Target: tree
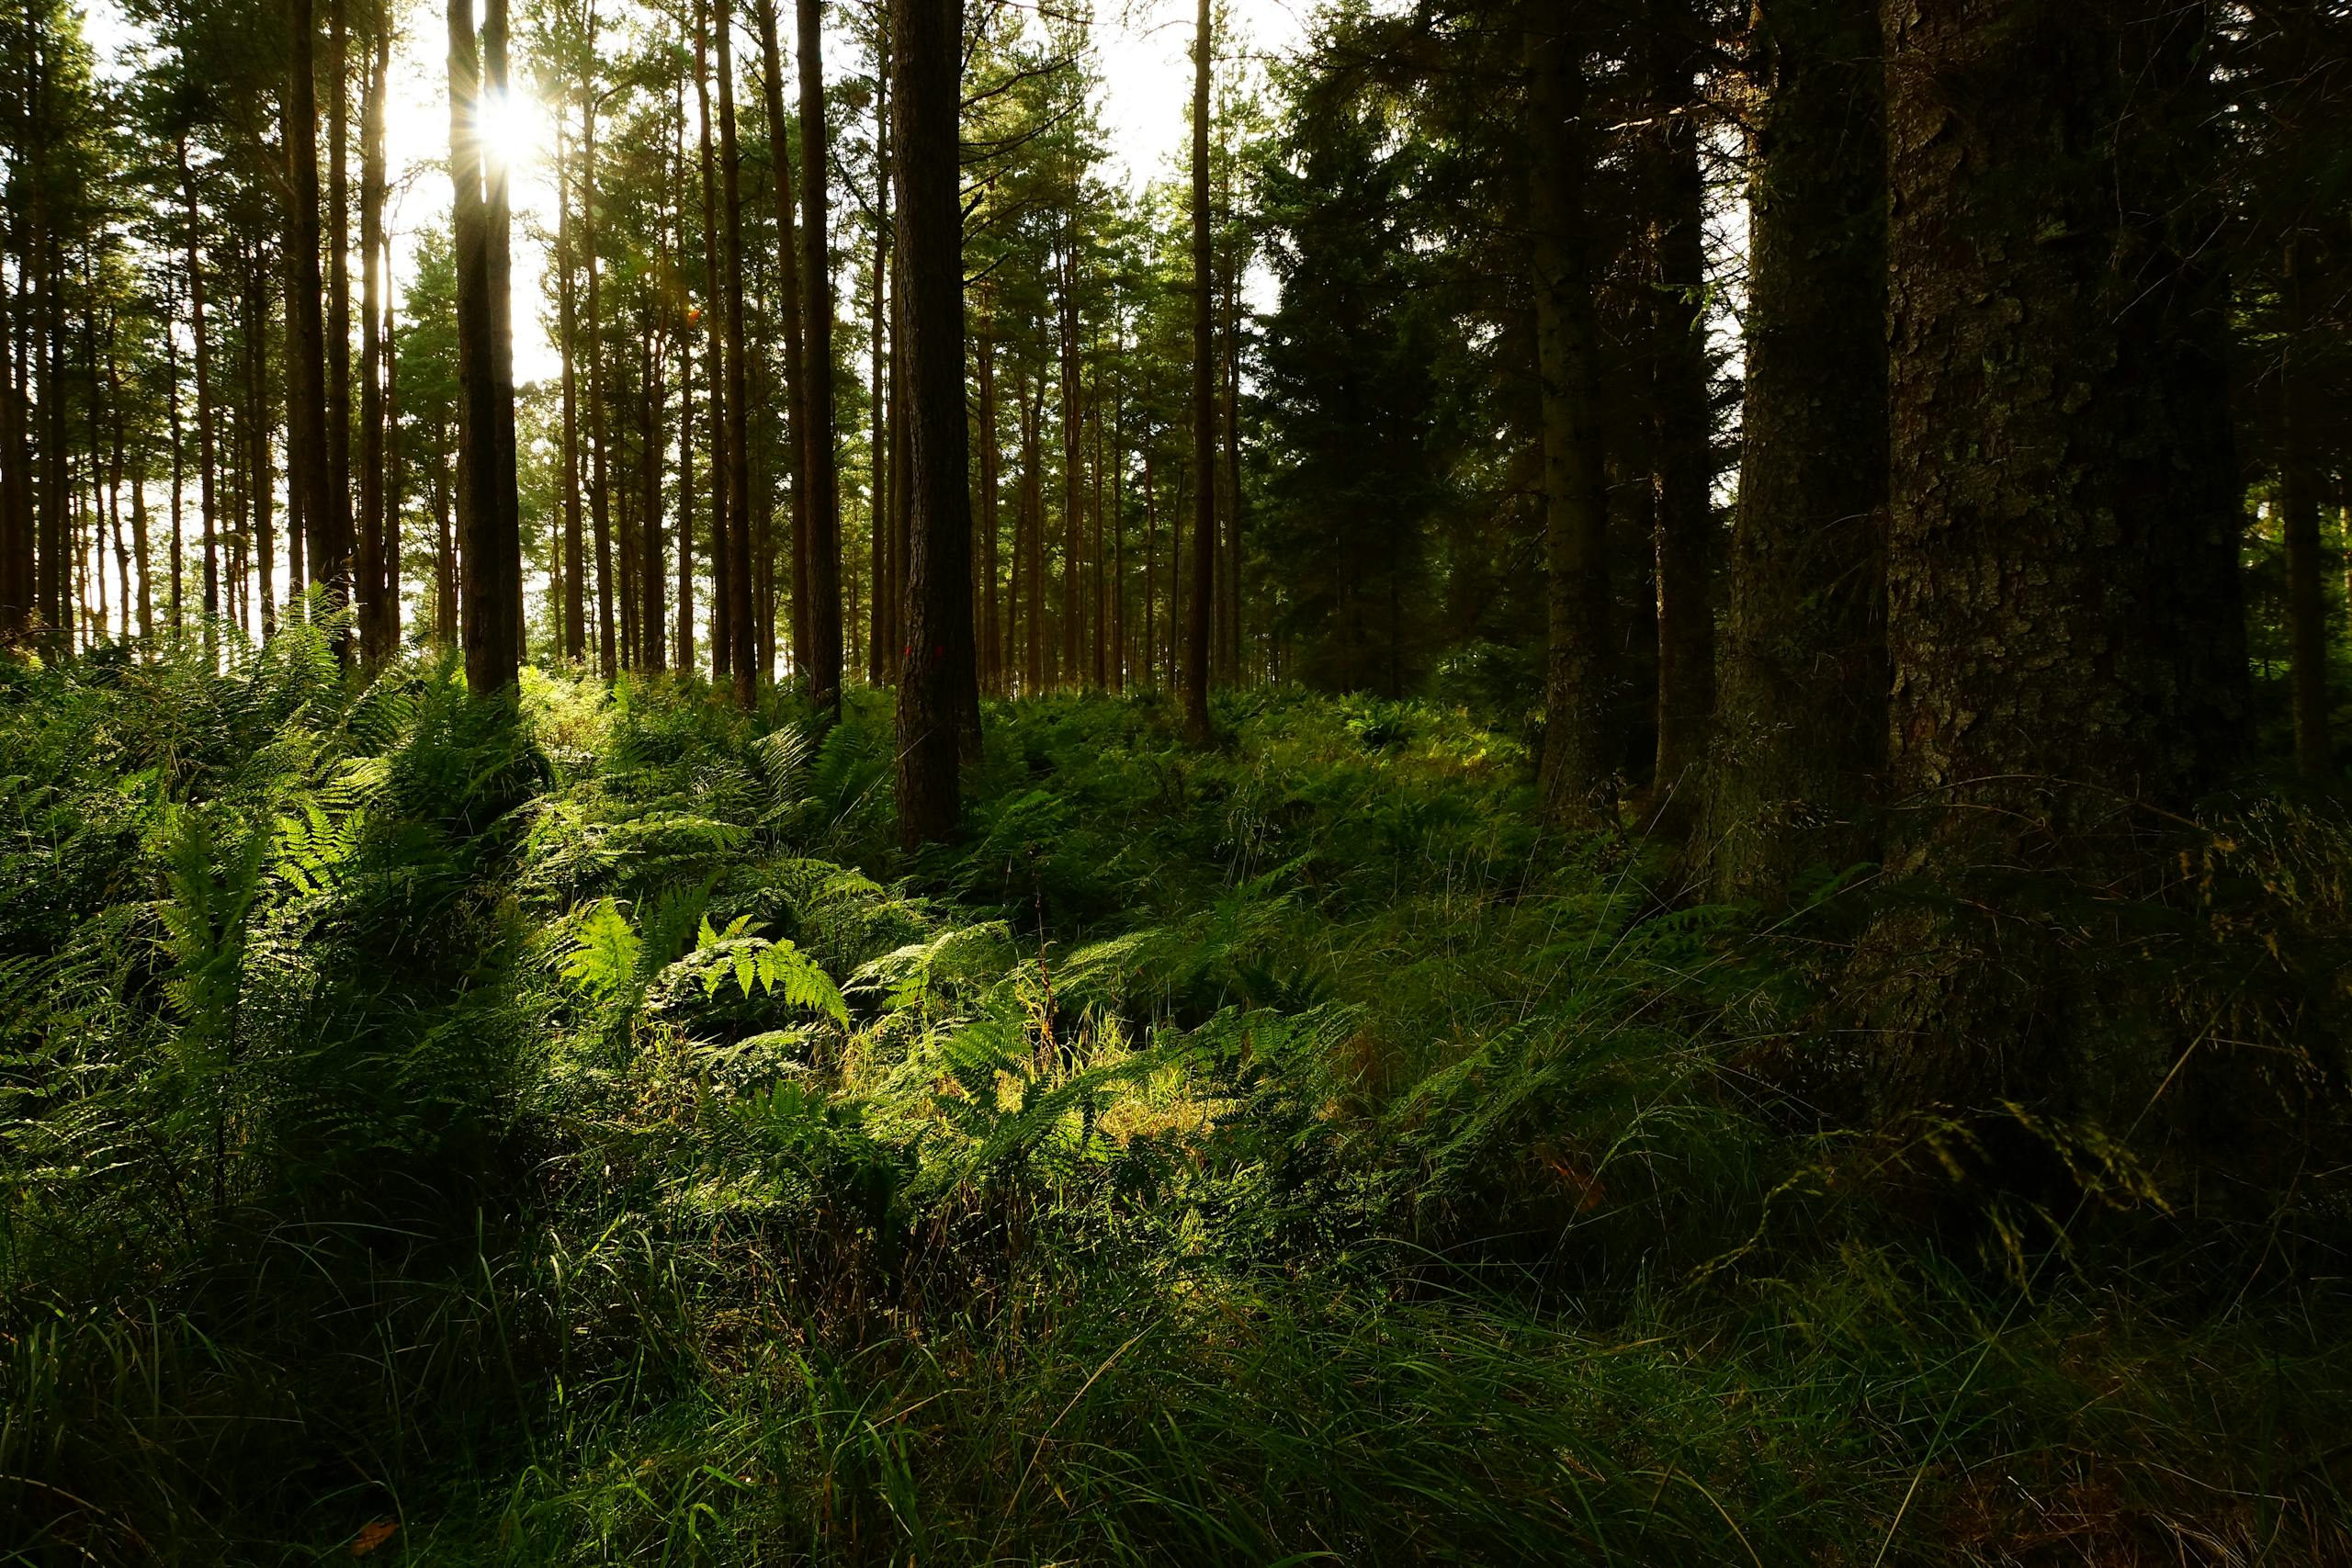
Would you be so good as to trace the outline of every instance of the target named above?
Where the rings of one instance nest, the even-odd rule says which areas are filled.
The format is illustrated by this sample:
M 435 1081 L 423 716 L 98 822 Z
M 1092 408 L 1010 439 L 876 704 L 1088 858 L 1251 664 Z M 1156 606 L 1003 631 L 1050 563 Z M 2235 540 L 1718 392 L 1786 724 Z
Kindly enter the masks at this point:
M 1887 558 L 1893 792 L 1905 805 L 1888 862 L 1897 879 L 2052 873 L 2094 877 L 2124 863 L 2140 805 L 2185 811 L 2241 752 L 2247 673 L 2235 561 L 2240 519 L 2222 358 L 2225 296 L 2210 205 L 2213 109 L 2202 14 L 2148 0 L 2040 8 L 1886 5 L 1892 492 Z M 2064 970 L 1986 958 L 1997 933 L 1930 904 L 1883 917 L 1863 964 L 1887 1028 L 1879 1077 L 1891 1103 L 2067 1099 L 2091 1064 L 2075 1053 L 2091 999 Z
M 1185 643 L 1184 719 L 1187 735 L 1196 742 L 1205 742 L 1212 735 L 1208 699 L 1213 598 L 1216 561 L 1214 470 L 1216 449 L 1212 282 L 1213 267 L 1208 147 L 1212 45 L 1210 0 L 1198 0 L 1194 51 L 1192 139 L 1192 248 L 1193 549 L 1192 588 Z
M 828 141 L 821 59 L 822 0 L 798 0 L 799 130 L 804 168 L 801 234 L 808 419 L 801 423 L 798 455 L 808 486 L 809 632 L 810 660 L 808 669 L 811 699 L 821 708 L 838 712 L 842 676 L 838 487 L 833 444 L 832 304 L 828 232 Z
M 1614 811 L 1613 671 L 1611 656 L 1605 473 L 1600 412 L 1600 350 L 1589 248 L 1587 187 L 1593 155 L 1582 43 L 1562 29 L 1563 17 L 1538 7 L 1526 37 L 1531 145 L 1529 210 L 1539 378 L 1547 612 L 1544 734 L 1540 783 L 1546 813 L 1567 821 L 1603 820 Z
M 745 344 L 742 228 L 739 151 L 733 87 L 731 13 L 723 9 L 715 30 L 719 96 L 719 156 L 721 188 L 721 279 L 726 339 L 725 369 L 729 434 L 726 476 L 729 512 L 728 570 L 723 581 L 729 605 L 728 634 L 734 695 L 738 705 L 749 710 L 756 703 L 760 675 L 755 654 L 756 626 L 753 608 L 748 402 L 749 376 Z
M 902 329 L 910 514 L 907 619 L 897 690 L 897 795 L 902 843 L 909 848 L 951 836 L 961 818 L 958 776 L 960 701 L 973 661 L 967 429 L 966 425 L 962 223 L 958 160 L 962 27 L 960 0 L 891 0 L 892 43 L 899 77 L 893 116 L 900 152 L 896 170 Z
M 1776 8 L 1759 22 L 1751 56 L 1757 60 L 1741 476 L 1729 553 L 1717 729 L 1702 842 L 1711 846 L 1713 886 L 1724 897 L 1779 898 L 1807 860 L 1841 867 L 1875 852 L 1860 817 L 1883 762 L 1886 740 L 1883 569 L 1887 474 L 1884 128 L 1876 0 L 1824 0 L 1814 6 Z
M 314 68 L 315 0 L 288 0 L 289 52 L 283 137 L 288 165 L 284 259 L 286 268 L 288 449 L 288 486 L 300 507 L 306 534 L 307 579 L 314 587 L 347 581 L 343 541 L 334 523 L 340 510 L 333 497 L 328 437 L 326 369 L 320 253 L 321 234 Z
M 480 101 L 485 85 L 503 87 L 503 71 L 485 70 L 484 55 L 503 67 L 505 0 L 489 0 L 481 40 L 478 42 L 470 0 L 449 0 L 447 68 L 459 380 L 461 386 L 459 547 L 463 556 L 463 637 L 469 688 L 481 700 L 509 700 L 517 676 L 520 652 L 520 539 L 514 468 L 511 334 L 501 334 L 502 314 L 492 295 L 501 270 L 495 265 L 506 220 L 506 175 L 503 160 L 480 133 Z

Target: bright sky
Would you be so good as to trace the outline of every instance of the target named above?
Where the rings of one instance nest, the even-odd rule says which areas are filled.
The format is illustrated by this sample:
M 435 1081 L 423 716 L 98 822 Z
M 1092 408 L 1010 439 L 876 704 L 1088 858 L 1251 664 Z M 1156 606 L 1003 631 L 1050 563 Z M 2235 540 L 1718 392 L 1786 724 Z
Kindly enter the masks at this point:
M 1097 28 L 1103 87 L 1102 111 L 1115 172 L 1130 188 L 1177 168 L 1185 151 L 1193 4 L 1189 0 L 1111 0 L 1099 14 Z M 431 8 L 414 7 L 396 54 L 388 123 L 389 153 L 395 175 L 411 172 L 391 223 L 396 232 L 414 235 L 422 225 L 446 223 L 449 194 L 440 172 L 447 149 L 442 31 Z M 515 214 L 551 230 L 555 217 L 552 119 L 537 103 L 520 94 L 500 112 L 494 138 L 511 150 Z M 555 375 L 559 362 L 547 330 L 542 277 L 549 258 L 518 221 L 514 238 L 517 378 L 527 381 Z M 1232 43 L 1251 51 L 1285 51 L 1304 38 L 1308 13 L 1304 0 L 1231 0 L 1238 25 Z M 858 55 L 846 37 L 828 38 L 828 62 L 848 68 Z M 756 60 L 756 39 L 739 35 L 737 63 Z
M 1102 110 L 1114 171 L 1131 190 L 1154 175 L 1175 173 L 1185 152 L 1193 0 L 1102 0 L 1095 27 L 1104 91 Z M 416 235 L 447 221 L 445 39 L 437 6 L 401 0 L 406 24 L 395 53 L 386 131 L 395 197 L 387 220 L 400 240 L 395 272 L 402 275 Z M 526 217 L 551 230 L 555 215 L 552 119 L 537 104 L 521 94 L 499 112 L 494 135 L 514 159 L 515 368 L 524 381 L 553 376 L 558 361 L 547 331 L 542 278 L 549 258 L 526 231 Z M 1224 0 L 1234 24 L 1219 50 L 1278 55 L 1295 48 L 1306 34 L 1314 0 Z M 103 62 L 133 38 L 116 0 L 86 0 L 88 33 Z M 853 68 L 859 53 L 845 36 L 828 37 L 828 68 Z M 738 66 L 757 59 L 755 39 L 745 33 L 738 40 Z

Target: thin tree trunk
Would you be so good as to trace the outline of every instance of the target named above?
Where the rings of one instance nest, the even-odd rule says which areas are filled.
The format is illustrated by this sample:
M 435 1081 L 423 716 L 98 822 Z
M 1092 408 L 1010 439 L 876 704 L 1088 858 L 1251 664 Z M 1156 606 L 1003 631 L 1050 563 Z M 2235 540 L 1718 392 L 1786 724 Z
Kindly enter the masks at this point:
M 386 183 L 385 98 L 393 25 L 388 5 L 379 8 L 372 62 L 364 94 L 360 228 L 362 254 L 361 449 L 356 564 L 363 658 L 370 666 L 380 664 L 396 651 L 396 617 L 387 602 L 385 533 L 385 410 L 382 379 L 384 344 L 381 322 L 385 289 L 383 225 Z M 336 0 L 337 16 L 341 16 L 343 0 Z
M 1611 642 L 1609 634 L 1607 509 L 1600 404 L 1599 347 L 1586 209 L 1593 130 L 1585 122 L 1585 69 L 1578 46 L 1564 33 L 1529 33 L 1532 254 L 1542 408 L 1547 615 L 1546 726 L 1539 783 L 1545 810 L 1557 820 L 1606 821 L 1614 812 Z
M 667 402 L 662 355 L 655 351 L 650 321 L 646 324 L 643 361 L 643 436 L 639 533 L 642 558 L 639 570 L 641 669 L 658 671 L 665 668 L 666 561 L 662 539 L 662 413 Z
M 1666 831 L 1685 831 L 1694 814 L 1715 704 L 1713 614 L 1710 597 L 1713 547 L 1711 431 L 1703 301 L 1705 273 L 1702 179 L 1699 158 L 1697 54 L 1701 46 L 1692 0 L 1653 0 L 1647 40 L 1652 116 L 1652 235 L 1657 277 L 1652 389 L 1657 677 L 1657 746 L 1651 799 Z
M 290 53 L 283 135 L 288 167 L 285 254 L 286 265 L 288 446 L 289 488 L 300 496 L 305 531 L 308 581 L 313 585 L 337 583 L 346 576 L 333 501 L 320 254 L 321 242 L 314 62 L 315 0 L 288 0 Z
M 1213 477 L 1216 460 L 1215 365 L 1212 323 L 1213 258 L 1209 191 L 1209 114 L 1213 53 L 1210 0 L 1197 0 L 1192 153 L 1192 326 L 1193 330 L 1192 456 L 1194 482 L 1193 570 L 1187 627 L 1183 691 L 1185 731 L 1195 743 L 1205 742 L 1212 736 L 1208 700 L 1213 593 L 1216 578 L 1216 514 Z
M 328 103 L 329 148 L 327 260 L 327 313 L 325 326 L 325 481 L 335 577 L 345 581 L 364 648 L 369 610 L 356 558 L 351 502 L 350 321 L 348 139 L 348 35 L 345 0 L 327 0 L 329 17 Z
M 167 315 L 165 333 L 169 434 L 171 448 L 171 528 L 168 625 L 175 642 L 184 634 L 185 522 L 185 443 L 182 418 L 179 361 L 175 326 Z
M 788 122 L 785 113 L 776 0 L 757 0 L 765 108 L 775 163 L 773 186 L 779 249 L 779 275 L 788 417 L 795 442 L 792 465 L 792 552 L 790 638 L 792 667 L 797 675 L 806 671 L 811 660 L 809 522 L 811 476 L 797 445 L 809 420 L 807 333 Z
M 809 415 L 800 433 L 798 453 L 808 488 L 809 625 L 811 655 L 808 674 L 811 699 L 820 707 L 838 713 L 842 670 L 839 502 L 833 436 L 832 297 L 828 248 L 828 162 L 830 144 L 826 127 L 821 56 L 822 0 L 797 0 L 800 142 L 803 157 L 801 246 L 801 275 L 804 287 L 806 394 Z
M 267 359 L 262 330 L 266 310 L 265 279 L 260 263 L 256 257 L 247 282 L 246 338 L 247 407 L 251 410 L 246 453 L 254 539 L 261 566 L 262 635 L 268 638 L 278 629 L 275 581 L 277 545 L 274 516 L 274 477 L 271 464 Z
M 1042 694 L 1046 685 L 1046 583 L 1044 542 L 1042 423 L 1044 376 L 1030 377 L 1024 369 L 1027 390 L 1022 406 L 1023 483 L 1020 544 L 1027 596 L 1023 610 L 1025 655 L 1023 694 Z
M 615 640 L 607 409 L 598 232 L 596 150 L 598 104 L 592 89 L 584 97 L 581 180 L 583 262 L 586 275 L 586 342 L 591 460 L 590 500 L 596 565 L 597 649 L 599 673 L 609 681 L 617 671 L 617 652 Z M 596 29 L 593 8 L 588 18 L 592 37 Z
M 562 656 L 583 661 L 586 655 L 584 578 L 585 561 L 581 491 L 582 478 L 576 354 L 579 335 L 578 298 L 573 229 L 571 156 L 564 121 L 559 120 L 555 160 L 558 188 L 558 230 L 556 250 L 562 432 L 562 498 L 563 540 L 560 565 L 562 580 L 560 639 Z
M 719 96 L 719 146 L 726 334 L 726 385 L 729 430 L 727 474 L 729 517 L 728 592 L 729 654 L 735 700 L 745 710 L 754 707 L 758 691 L 751 533 L 748 399 L 739 148 L 733 86 L 730 16 L 722 14 L 715 33 Z
M 200 220 L 196 185 L 188 157 L 187 139 L 183 135 L 177 147 L 187 212 L 187 241 L 198 452 L 199 500 L 203 555 L 202 605 L 205 647 L 209 661 L 216 644 L 215 620 L 219 613 L 219 588 L 216 517 L 216 457 L 213 436 L 209 377 L 209 352 L 205 305 L 204 280 L 199 251 Z
M 386 237 L 380 264 L 388 285 L 383 293 L 380 351 L 382 363 L 384 451 L 382 460 L 384 474 L 380 535 L 383 580 L 383 624 L 387 649 L 397 652 L 401 640 L 401 536 L 402 479 L 398 397 L 396 316 L 392 290 L 388 287 L 390 274 L 390 241 Z
M 866 664 L 868 683 L 879 686 L 888 678 L 894 637 L 893 618 L 897 604 L 889 547 L 898 504 L 890 483 L 895 475 L 891 440 L 896 421 L 890 419 L 886 369 L 892 335 L 888 308 L 890 293 L 890 210 L 889 40 L 887 35 L 878 42 L 875 112 L 876 203 L 869 292 L 869 364 L 870 378 L 869 581 Z
M 2283 276 L 2288 331 L 2281 368 L 2281 420 L 2280 514 L 2286 554 L 2290 703 L 2297 770 L 2306 779 L 2322 780 L 2333 775 L 2324 569 L 2320 534 L 2320 494 L 2316 404 L 2304 362 L 2315 345 L 2307 300 L 2313 261 L 2310 242 L 2298 233 L 2285 245 Z
M 995 346 L 992 320 L 985 320 L 978 339 L 977 375 L 980 415 L 979 460 L 980 620 L 978 645 L 984 666 L 980 679 L 990 694 L 1004 694 L 1003 632 L 999 600 L 998 536 L 1001 526 L 1000 486 L 999 413 L 994 370 Z
M 695 73 L 700 130 L 699 152 L 707 332 L 707 358 L 710 393 L 712 525 L 712 671 L 714 681 L 731 678 L 731 600 L 729 583 L 730 557 L 728 485 L 729 433 L 725 362 L 725 293 L 718 235 L 720 193 L 714 146 L 715 116 L 709 92 L 708 6 L 705 2 L 696 11 Z

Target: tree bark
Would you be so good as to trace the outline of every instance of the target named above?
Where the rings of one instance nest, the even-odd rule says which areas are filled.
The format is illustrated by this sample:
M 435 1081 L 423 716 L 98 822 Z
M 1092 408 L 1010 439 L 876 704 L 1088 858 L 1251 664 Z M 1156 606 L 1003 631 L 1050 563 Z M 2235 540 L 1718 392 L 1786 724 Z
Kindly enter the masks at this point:
M 327 528 L 335 567 L 334 577 L 342 581 L 364 644 L 369 611 L 356 559 L 351 500 L 350 322 L 348 137 L 348 35 L 345 0 L 327 0 L 329 27 L 327 73 L 330 85 L 327 107 L 329 152 L 325 351 L 325 481 L 328 511 Z
M 830 146 L 826 127 L 820 47 L 823 0 L 797 0 L 800 141 L 804 159 L 802 243 L 808 418 L 801 429 L 798 454 L 808 485 L 809 633 L 810 638 L 809 691 L 819 707 L 838 713 L 842 668 L 838 487 L 833 446 L 832 295 L 828 246 L 828 161 Z
M 964 389 L 965 353 L 959 145 L 962 19 L 960 0 L 891 0 L 891 22 L 899 76 L 895 116 L 898 134 L 899 243 L 904 288 L 900 310 L 910 525 L 904 641 L 897 690 L 897 792 L 901 843 L 909 849 L 951 837 L 960 822 L 959 761 L 964 698 L 973 660 L 968 450 Z
M 714 680 L 731 679 L 731 598 L 728 588 L 730 554 L 728 489 L 729 431 L 725 360 L 725 294 L 718 234 L 720 196 L 713 128 L 716 122 L 709 90 L 707 6 L 696 11 L 695 72 L 700 129 L 699 157 L 706 299 L 707 378 L 710 390 L 712 537 L 712 672 Z
M 1883 8 L 1888 100 L 1891 508 L 1888 545 L 1892 784 L 1903 810 L 1887 865 L 1895 884 L 1931 886 L 1939 897 L 1882 917 L 1859 965 L 1882 1027 L 1878 1084 L 1888 1105 L 2064 1100 L 2093 1074 L 2121 1082 L 2122 1064 L 2090 1060 L 2098 1002 L 2067 957 L 1973 915 L 1973 882 L 1994 877 L 2008 901 L 2087 878 L 2098 886 L 2134 863 L 2138 806 L 2185 811 L 2240 753 L 2246 711 L 2235 473 L 2222 364 L 2226 292 L 2215 258 L 2211 89 L 2200 24 L 2162 0 L 2107 0 L 2022 12 L 1984 0 L 1889 0 Z
M 1653 0 L 1647 42 L 1652 118 L 1652 241 L 1657 271 L 1653 355 L 1654 536 L 1657 642 L 1657 741 L 1650 807 L 1662 831 L 1686 833 L 1695 815 L 1715 700 L 1711 433 L 1704 310 L 1705 271 L 1702 176 L 1700 163 L 1699 25 L 1692 0 Z
M 1887 750 L 1883 569 L 1887 479 L 1885 133 L 1877 0 L 1824 0 L 1765 12 L 1754 38 L 1760 89 L 1754 125 L 1740 495 L 1729 547 L 1718 709 L 1703 834 L 1718 897 L 1779 902 L 1808 862 L 1835 869 L 1874 855 L 1877 844 L 1861 816 L 1874 796 Z
M 320 258 L 321 234 L 314 66 L 314 0 L 289 0 L 289 68 L 283 131 L 288 170 L 285 249 L 287 331 L 288 459 L 289 488 L 299 498 L 306 534 L 306 579 L 313 587 L 344 582 L 348 570 L 334 523 L 328 434 L 326 369 Z M 348 653 L 343 638 L 337 638 L 338 651 Z
M 788 417 L 794 443 L 791 476 L 793 520 L 790 631 L 791 664 L 796 674 L 805 673 L 811 660 L 809 609 L 809 473 L 797 444 L 809 421 L 806 326 L 788 121 L 785 112 L 776 0 L 757 0 L 763 59 L 763 85 L 774 160 L 774 191 L 779 248 L 779 275 Z
M 891 257 L 890 39 L 879 40 L 876 81 L 876 199 L 869 301 L 870 441 L 869 518 L 869 594 L 866 663 L 868 683 L 883 685 L 894 667 L 895 615 L 899 603 L 890 549 L 899 505 L 891 482 L 895 478 L 893 395 L 888 387 L 888 366 L 896 333 L 889 305 L 892 291 Z
M 992 320 L 984 317 L 977 346 L 977 381 L 980 413 L 979 455 L 979 573 L 981 580 L 978 644 L 982 663 L 981 682 L 991 694 L 1002 695 L 1004 689 L 1003 630 L 1000 607 L 998 539 L 1001 524 L 1000 487 L 999 414 L 994 369 L 995 349 Z
M 504 0 L 491 0 L 479 47 L 469 0 L 448 0 L 450 140 L 460 396 L 462 409 L 458 549 L 464 560 L 458 592 L 463 606 L 462 635 L 469 687 L 478 700 L 511 700 L 519 665 L 519 543 L 514 487 L 511 349 L 495 341 L 503 318 L 496 299 L 498 233 L 506 220 L 505 175 L 503 164 L 479 133 L 479 100 L 486 80 L 495 85 L 504 22 Z
M 2280 514 L 2286 557 L 2290 706 L 2297 772 L 2306 779 L 2324 780 L 2333 775 L 2324 562 L 2320 535 L 2320 460 L 2316 449 L 2317 402 L 2304 362 L 2315 345 L 2307 299 L 2313 266 L 2310 241 L 2298 233 L 2284 247 L 2282 281 L 2288 326 L 2280 373 L 2281 423 Z
M 1600 413 L 1600 382 L 1587 203 L 1594 130 L 1587 122 L 1585 69 L 1580 43 L 1560 30 L 1529 32 L 1532 250 L 1541 393 L 1547 615 L 1546 725 L 1538 784 L 1546 813 L 1556 820 L 1583 824 L 1611 821 L 1615 814 L 1614 671 L 1611 640 L 1605 469 Z M 1560 28 L 1564 17 L 1537 24 Z
M 385 94 L 390 56 L 392 20 L 387 6 L 378 16 L 373 60 L 364 96 L 361 191 L 362 307 L 361 465 L 357 526 L 357 574 L 362 655 L 370 666 L 379 664 L 395 652 L 397 615 L 388 603 L 385 545 L 385 407 L 382 384 L 383 213 L 386 193 Z
M 748 434 L 748 370 L 745 355 L 744 299 L 740 162 L 734 99 L 731 45 L 732 17 L 722 6 L 715 29 L 719 99 L 719 144 L 726 334 L 725 375 L 729 430 L 726 473 L 729 512 L 728 595 L 729 656 L 735 701 L 747 711 L 756 705 L 759 678 L 755 650 Z
M 555 162 L 559 200 L 556 252 L 562 431 L 563 540 L 561 564 L 560 652 L 568 659 L 585 660 L 585 554 L 581 491 L 582 477 L 576 359 L 579 328 L 571 159 L 563 125 L 559 122 Z
M 1208 741 L 1212 728 L 1208 702 L 1213 595 L 1216 578 L 1216 512 L 1213 477 L 1216 464 L 1216 374 L 1212 321 L 1213 261 L 1209 186 L 1209 110 L 1213 56 L 1210 0 L 1197 0 L 1192 139 L 1192 456 L 1194 479 L 1193 568 L 1185 646 L 1184 726 L 1188 738 L 1197 743 Z
M 586 288 L 586 340 L 591 470 L 590 506 L 596 565 L 598 667 L 603 678 L 612 680 L 617 669 L 613 596 L 614 582 L 609 468 L 609 427 L 605 362 L 597 205 L 596 137 L 599 105 L 592 85 L 584 99 L 581 181 L 582 244 Z M 589 14 L 590 32 L 595 32 L 594 9 Z

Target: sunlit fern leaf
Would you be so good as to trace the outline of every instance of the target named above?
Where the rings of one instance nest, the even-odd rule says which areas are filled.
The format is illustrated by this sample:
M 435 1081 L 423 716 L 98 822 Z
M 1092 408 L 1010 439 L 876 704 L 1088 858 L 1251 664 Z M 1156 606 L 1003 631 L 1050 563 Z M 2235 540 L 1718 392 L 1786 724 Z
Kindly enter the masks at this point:
M 825 1014 L 844 1028 L 849 1022 L 848 1008 L 838 987 L 818 964 L 788 941 L 772 941 L 749 933 L 751 917 L 743 916 L 731 920 L 724 931 L 714 930 L 706 916 L 701 924 L 695 951 L 679 963 L 698 976 L 707 996 L 714 997 L 730 976 L 747 1000 L 756 989 L 771 995 L 780 992 L 787 1004 Z
M 642 945 L 639 937 L 612 897 L 605 897 L 573 916 L 574 938 L 561 963 L 561 973 L 569 979 L 607 998 L 619 996 L 635 985 Z

